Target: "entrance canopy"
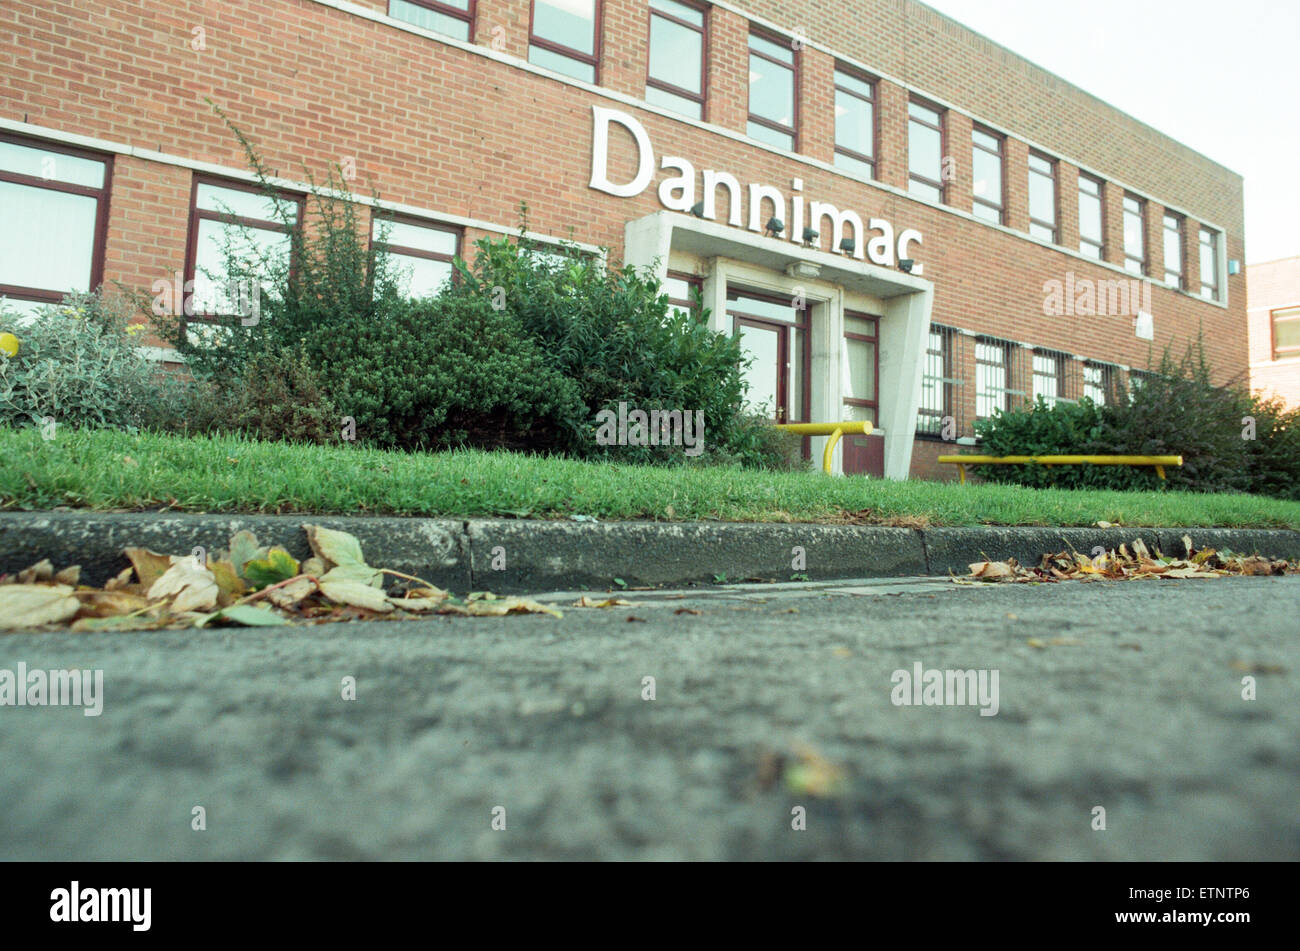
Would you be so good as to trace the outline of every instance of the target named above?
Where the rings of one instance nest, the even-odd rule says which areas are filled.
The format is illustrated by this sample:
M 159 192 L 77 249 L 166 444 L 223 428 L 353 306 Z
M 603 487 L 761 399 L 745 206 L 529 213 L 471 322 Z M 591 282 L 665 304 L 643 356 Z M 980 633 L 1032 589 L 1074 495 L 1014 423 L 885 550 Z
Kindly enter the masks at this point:
M 624 263 L 652 270 L 662 282 L 670 271 L 689 270 L 702 279 L 705 304 L 710 310 L 710 325 L 719 332 L 733 332 L 728 316 L 728 291 L 735 295 L 737 289 L 807 301 L 811 316 L 808 414 L 816 423 L 849 419 L 844 400 L 855 393 L 843 348 L 844 334 L 851 329 L 845 312 L 879 317 L 879 405 L 875 428 L 884 438 L 884 476 L 895 480 L 908 478 L 934 290 L 930 282 L 920 277 L 844 255 L 834 254 L 676 212 L 660 211 L 626 223 Z M 844 472 L 842 453 L 837 451 L 836 472 Z M 814 455 L 821 453 L 820 439 L 813 446 Z

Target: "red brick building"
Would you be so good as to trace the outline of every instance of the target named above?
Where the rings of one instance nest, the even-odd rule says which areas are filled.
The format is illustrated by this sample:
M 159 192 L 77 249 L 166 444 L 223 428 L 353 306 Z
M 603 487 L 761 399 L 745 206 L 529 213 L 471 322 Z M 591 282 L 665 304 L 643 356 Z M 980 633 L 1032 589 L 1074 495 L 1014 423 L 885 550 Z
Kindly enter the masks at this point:
M 1249 311 L 1250 374 L 1251 389 L 1267 395 L 1280 397 L 1291 407 L 1300 409 L 1300 256 L 1248 266 L 1247 271 L 1250 292 Z
M 909 0 L 851 0 L 846 4 L 761 0 L 178 0 L 4 0 L 0 23 L 0 294 L 24 309 L 73 289 L 199 279 L 229 210 L 256 226 L 264 217 L 239 145 L 205 99 L 215 101 L 252 141 L 292 198 L 339 166 L 353 181 L 367 214 L 398 222 L 388 240 L 410 266 L 413 290 L 435 286 L 478 236 L 513 232 L 526 199 L 531 230 L 657 268 L 675 298 L 698 285 L 717 328 L 741 333 L 755 357 L 754 400 L 785 420 L 871 418 L 884 435 L 847 443 L 843 468 L 897 476 L 937 473 L 933 460 L 981 416 L 1028 399 L 1095 397 L 1170 342 L 1180 349 L 1202 331 L 1216 372 L 1225 382 L 1248 369 L 1241 177 L 927 7 Z

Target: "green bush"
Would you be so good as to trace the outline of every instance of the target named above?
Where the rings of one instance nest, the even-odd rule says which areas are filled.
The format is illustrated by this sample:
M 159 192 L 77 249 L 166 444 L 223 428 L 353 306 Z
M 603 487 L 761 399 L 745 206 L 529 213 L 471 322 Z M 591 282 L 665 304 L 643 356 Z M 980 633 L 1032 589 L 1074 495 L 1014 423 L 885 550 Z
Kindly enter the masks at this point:
M 535 343 L 520 328 L 509 312 L 495 310 L 487 299 L 461 295 L 410 301 L 388 299 L 375 319 L 361 318 L 342 328 L 340 339 L 309 338 L 303 348 L 338 409 L 356 419 L 358 438 L 384 447 L 419 449 L 465 446 L 546 451 L 563 449 L 575 439 L 572 428 L 583 413 L 575 384 L 549 365 Z
M 138 353 L 138 336 L 128 331 L 127 322 L 133 308 L 121 299 L 105 300 L 101 294 L 71 294 L 60 304 L 40 309 L 33 321 L 23 325 L 17 315 L 0 307 L 0 332 L 13 333 L 20 341 L 20 350 L 13 358 L 0 356 L 0 422 L 10 426 L 38 425 L 47 416 L 58 424 L 76 427 L 110 427 L 134 430 L 149 424 L 158 405 L 171 403 L 176 385 L 165 379 L 154 363 Z
M 327 394 L 321 376 L 303 352 L 284 350 L 258 354 L 250 359 L 237 386 L 229 394 L 218 394 L 219 404 L 228 408 L 228 426 L 216 426 L 246 432 L 261 439 L 322 444 L 339 441 L 345 424 L 342 414 Z
M 1249 450 L 1248 469 L 1251 491 L 1276 497 L 1300 501 L 1300 408 L 1287 410 L 1281 400 L 1255 397 L 1249 411 L 1243 418 L 1243 429 L 1247 429 L 1245 421 L 1253 420 L 1256 439 L 1247 441 Z
M 652 274 L 629 267 L 615 268 L 570 249 L 565 257 L 547 254 L 525 237 L 517 241 L 481 239 L 472 265 L 458 263 L 459 280 L 444 297 L 490 300 L 515 317 L 523 331 L 535 341 L 550 366 L 577 385 L 582 408 L 565 426 L 566 450 L 584 458 L 610 457 L 637 463 L 690 462 L 679 447 L 600 445 L 596 439 L 596 414 L 624 403 L 631 409 L 704 413 L 704 460 L 787 469 L 787 443 L 775 429 L 766 434 L 756 420 L 747 420 L 741 409 L 746 386 L 743 376 L 744 355 L 738 340 L 708 328 L 706 311 L 697 306 L 693 314 L 672 307 Z
M 1165 487 L 1208 492 L 1253 492 L 1293 498 L 1300 475 L 1300 424 L 1295 413 L 1287 414 L 1280 404 L 1264 402 L 1237 386 L 1214 386 L 1199 342 L 1177 361 L 1166 351 L 1156 371 L 1143 377 L 1141 386 L 1118 390 L 1113 401 L 1098 407 L 1088 400 L 1049 407 L 1040 401 L 1030 409 L 1002 414 L 976 423 L 976 432 L 982 439 L 981 453 L 996 456 L 1060 454 L 1103 455 L 1182 455 L 1184 466 L 1166 468 L 1167 481 L 1162 482 L 1152 468 L 1119 466 L 975 466 L 974 473 L 990 481 L 1071 488 L 1151 489 Z M 1250 439 L 1244 422 L 1251 417 L 1256 421 L 1255 439 Z

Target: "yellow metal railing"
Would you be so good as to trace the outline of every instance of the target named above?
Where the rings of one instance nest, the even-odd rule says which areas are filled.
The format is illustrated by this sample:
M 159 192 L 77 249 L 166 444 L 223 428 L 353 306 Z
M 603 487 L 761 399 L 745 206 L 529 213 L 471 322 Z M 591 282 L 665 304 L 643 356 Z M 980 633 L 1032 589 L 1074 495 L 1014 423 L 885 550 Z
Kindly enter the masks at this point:
M 959 468 L 961 484 L 966 482 L 966 465 L 1018 465 L 1039 464 L 1044 466 L 1081 464 L 1147 466 L 1154 467 L 1160 480 L 1166 479 L 1165 466 L 1183 466 L 1183 456 L 1067 455 L 1025 456 L 1009 456 L 1001 457 L 970 455 L 940 456 L 937 461 L 942 464 L 956 464 Z
M 776 428 L 803 436 L 829 436 L 823 455 L 823 471 L 829 475 L 832 471 L 832 460 L 835 447 L 843 435 L 870 435 L 873 430 L 872 423 L 865 421 L 847 421 L 832 423 L 806 423 L 778 424 Z

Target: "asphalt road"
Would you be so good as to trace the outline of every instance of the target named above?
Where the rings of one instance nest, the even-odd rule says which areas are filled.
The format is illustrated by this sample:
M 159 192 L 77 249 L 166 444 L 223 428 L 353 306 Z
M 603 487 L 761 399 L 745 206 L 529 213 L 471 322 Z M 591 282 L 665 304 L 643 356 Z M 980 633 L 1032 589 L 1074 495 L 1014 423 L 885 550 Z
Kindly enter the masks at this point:
M 0 859 L 1297 859 L 1300 855 L 1296 794 L 1300 777 L 1300 578 L 967 588 L 937 579 L 696 592 L 684 598 L 628 593 L 634 607 L 566 611 L 565 617 L 454 618 L 283 629 L 93 635 L 17 634 L 0 637 L 0 667 L 103 669 L 103 714 L 94 718 L 72 708 L 0 706 Z M 981 717 L 978 705 L 895 705 L 893 675 L 919 662 L 925 669 L 998 671 L 997 714 Z M 1242 699 L 1242 679 L 1258 666 L 1255 700 Z M 342 699 L 343 678 L 356 677 L 356 700 Z M 192 829 L 195 806 L 205 809 L 206 830 Z M 655 700 L 643 699 L 645 677 L 654 677 Z M 1097 806 L 1105 809 L 1105 830 L 1093 829 Z M 807 828 L 793 829 L 799 806 Z

